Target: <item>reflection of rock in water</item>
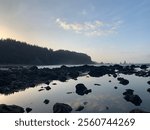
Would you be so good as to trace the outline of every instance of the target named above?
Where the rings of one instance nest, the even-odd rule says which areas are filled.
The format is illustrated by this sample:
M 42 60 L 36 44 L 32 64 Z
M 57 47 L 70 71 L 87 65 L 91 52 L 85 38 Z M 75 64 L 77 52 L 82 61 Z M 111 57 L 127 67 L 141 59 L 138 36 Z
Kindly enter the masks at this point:
M 39 92 L 44 90 L 45 89 L 40 89 L 38 90 Z
M 97 86 L 101 86 L 101 84 L 94 83 L 96 84 L 93 85 Z
M 30 107 L 26 108 L 26 112 L 28 113 L 32 111 L 32 108 L 28 108 Z
M 46 98 L 44 101 L 45 104 L 48 104 L 49 102 L 48 98 L 47 100 Z
M 131 113 L 150 113 L 145 111 L 144 111 L 140 109 L 134 109 L 129 112 Z
M 129 81 L 126 79 L 120 77 L 116 79 L 118 80 L 120 84 L 125 85 L 129 84 Z
M 109 110 L 109 108 L 110 107 L 106 106 L 106 110 Z
M 87 89 L 84 84 L 78 84 L 74 87 L 76 87 L 76 93 L 79 95 L 83 96 L 85 94 L 91 93 L 93 91 L 91 89 Z
M 74 92 L 68 92 L 65 94 L 72 94 Z
M 67 104 L 61 103 L 56 103 L 53 107 L 53 112 L 56 113 L 70 113 L 72 111 L 72 107 Z
M 84 108 L 84 106 L 80 106 L 75 110 L 78 111 L 82 111 Z
M 83 102 L 84 105 L 87 105 L 89 103 L 87 102 Z
M 128 89 L 127 88 L 126 92 L 123 93 L 124 96 L 125 94 L 124 98 L 125 100 L 132 103 L 137 106 L 140 106 L 141 102 L 142 104 L 142 99 L 137 95 L 135 95 L 133 94 L 134 90 Z
M 0 113 L 24 113 L 24 109 L 22 107 L 14 105 L 10 105 L 0 104 Z

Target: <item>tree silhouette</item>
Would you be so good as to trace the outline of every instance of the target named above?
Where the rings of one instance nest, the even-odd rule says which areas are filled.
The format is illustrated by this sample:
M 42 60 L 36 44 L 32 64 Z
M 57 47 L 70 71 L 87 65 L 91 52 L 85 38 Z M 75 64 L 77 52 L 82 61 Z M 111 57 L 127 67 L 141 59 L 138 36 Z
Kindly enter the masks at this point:
M 73 52 L 65 50 L 60 50 L 54 51 L 51 49 L 40 47 L 34 45 L 30 45 L 25 42 L 22 42 L 11 39 L 1 39 L 0 42 L 0 64 L 16 64 L 35 65 L 43 65 L 62 64 L 85 64 L 94 63 L 91 61 L 91 57 L 86 54 L 82 53 Z

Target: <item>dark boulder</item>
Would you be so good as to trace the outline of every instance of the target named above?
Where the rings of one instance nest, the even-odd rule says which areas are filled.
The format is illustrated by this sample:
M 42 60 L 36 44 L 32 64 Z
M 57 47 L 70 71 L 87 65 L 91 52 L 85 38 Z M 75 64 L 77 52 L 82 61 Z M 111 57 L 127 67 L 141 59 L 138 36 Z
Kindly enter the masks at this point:
M 139 68 L 143 69 L 147 69 L 149 67 L 146 65 L 141 65 L 141 67 Z
M 113 77 L 116 78 L 117 76 L 116 72 L 115 74 L 114 72 Z
M 125 85 L 129 84 L 129 81 L 126 79 L 120 77 L 116 79 L 118 80 L 120 84 Z
M 52 88 L 48 86 L 44 88 L 47 90 L 48 91 Z
M 132 103 L 137 106 L 140 106 L 141 102 L 142 104 L 142 100 L 138 95 L 134 95 L 133 93 L 134 91 L 130 89 L 127 89 L 126 92 L 123 93 L 124 96 L 125 94 L 124 98 L 125 100 Z
M 38 69 L 38 67 L 37 66 L 33 66 L 29 68 L 31 71 L 37 71 Z
M 51 83 L 48 81 L 46 82 L 44 83 L 48 85 Z
M 32 111 L 32 108 L 28 108 L 30 107 L 26 108 L 26 112 L 28 113 Z
M 119 87 L 115 86 L 114 89 L 117 89 Z
M 64 76 L 60 76 L 59 75 L 58 80 L 62 82 L 66 82 L 67 78 Z
M 14 105 L 10 105 L 0 104 L 0 113 L 24 113 L 24 109 L 22 107 Z
M 47 100 L 46 98 L 44 101 L 45 104 L 48 104 L 49 102 L 48 98 Z
M 150 88 L 148 88 L 147 91 L 148 92 L 150 93 Z
M 108 67 L 106 66 L 101 66 L 99 67 L 95 67 L 89 71 L 91 72 L 87 73 L 92 77 L 100 77 L 110 73 L 110 71 Z
M 85 94 L 91 93 L 93 91 L 91 89 L 87 89 L 84 84 L 80 84 L 82 83 L 78 84 L 74 87 L 76 87 L 76 93 L 79 95 L 83 96 Z
M 146 82 L 150 85 L 150 81 Z
M 72 107 L 67 104 L 61 103 L 56 103 L 53 107 L 53 112 L 56 113 L 70 113 L 72 111 Z
M 130 89 L 126 89 L 126 92 L 123 93 L 123 95 L 133 95 L 134 90 Z
M 71 78 L 75 79 L 79 76 L 79 72 L 77 71 L 73 71 L 68 74 Z
M 141 98 L 137 95 L 126 95 L 124 98 L 125 100 L 130 102 L 137 106 L 141 106 L 140 105 L 142 102 Z

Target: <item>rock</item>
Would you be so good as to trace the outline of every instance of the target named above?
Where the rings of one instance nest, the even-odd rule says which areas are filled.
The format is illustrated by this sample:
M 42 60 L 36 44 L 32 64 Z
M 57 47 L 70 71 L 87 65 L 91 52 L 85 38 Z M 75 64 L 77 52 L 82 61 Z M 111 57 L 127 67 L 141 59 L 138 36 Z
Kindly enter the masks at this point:
M 77 79 L 78 75 L 79 77 L 79 72 L 77 71 L 73 71 L 68 74 L 71 78 L 76 79 Z
M 114 72 L 113 77 L 116 78 L 117 76 L 116 72 L 115 74 Z
M 148 92 L 150 93 L 150 88 L 148 88 L 147 91 Z
M 72 94 L 74 92 L 67 92 L 67 94 Z
M 31 87 L 35 87 L 36 85 L 34 83 L 29 86 Z
M 47 90 L 48 91 L 52 88 L 48 86 L 44 88 Z
M 112 75 L 108 74 L 109 77 L 112 77 L 110 76 Z
M 84 93 L 87 94 L 92 92 L 92 90 L 90 89 L 87 90 L 86 89 Z
M 107 74 L 109 74 L 110 71 L 108 67 L 106 66 L 99 66 L 101 67 L 96 67 L 90 70 L 90 72 L 88 74 L 92 77 L 99 77 L 103 76 Z
M 48 81 L 46 82 L 44 83 L 48 85 L 51 83 Z
M 84 105 L 87 105 L 89 103 L 87 102 L 83 102 Z
M 57 83 L 53 83 L 52 85 L 57 85 Z
M 62 82 L 66 82 L 67 78 L 64 76 L 59 76 L 58 80 Z
M 37 71 L 38 69 L 38 67 L 37 66 L 33 66 L 29 68 L 31 71 Z
M 53 112 L 56 113 L 70 113 L 72 111 L 72 107 L 67 104 L 61 103 L 56 103 L 53 107 Z
M 32 111 L 32 108 L 28 108 L 30 107 L 26 108 L 26 112 L 28 113 Z
M 126 89 L 126 92 L 123 93 L 123 95 L 133 95 L 134 90 L 130 89 Z
M 150 85 L 150 81 L 146 82 Z
M 114 89 L 117 89 L 119 87 L 115 86 Z
M 129 81 L 127 79 L 121 78 L 120 77 L 116 79 L 121 82 L 120 83 L 120 84 L 125 85 L 129 84 Z
M 46 98 L 44 101 L 45 104 L 48 104 L 49 102 L 48 98 L 47 100 Z
M 129 112 L 131 113 L 149 113 L 149 112 L 141 110 L 142 109 L 134 109 Z
M 137 106 L 141 106 L 140 105 L 142 102 L 141 98 L 137 95 L 125 95 L 124 99 L 127 101 L 132 103 Z
M 84 106 L 80 106 L 75 110 L 78 111 L 82 111 L 84 108 Z
M 101 84 L 96 84 L 98 83 L 94 84 L 96 86 L 101 86 Z
M 0 104 L 0 113 L 24 113 L 24 109 L 22 107 L 15 105 L 10 105 Z
M 106 110 L 109 110 L 109 108 L 110 107 L 106 106 Z
M 79 83 L 81 84 L 78 84 L 74 87 L 76 87 L 76 93 L 79 95 L 84 96 L 82 95 L 87 94 L 93 91 L 90 89 L 89 90 L 84 86 L 86 85 Z
M 141 67 L 139 68 L 143 69 L 147 69 L 148 68 L 147 65 L 141 65 Z
M 111 82 L 111 80 L 108 81 Z
M 123 93 L 124 96 L 125 94 L 124 98 L 125 100 L 132 103 L 137 106 L 140 106 L 141 102 L 142 104 L 142 100 L 138 95 L 134 95 L 133 92 L 135 91 L 131 89 L 127 89 L 126 92 Z
M 39 92 L 44 90 L 45 89 L 40 89 L 38 90 Z

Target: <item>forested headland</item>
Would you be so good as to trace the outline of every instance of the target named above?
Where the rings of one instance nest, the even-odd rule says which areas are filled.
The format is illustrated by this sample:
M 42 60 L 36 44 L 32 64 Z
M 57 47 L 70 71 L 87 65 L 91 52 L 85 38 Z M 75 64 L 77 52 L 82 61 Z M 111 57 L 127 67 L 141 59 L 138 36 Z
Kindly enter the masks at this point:
M 1 39 L 0 42 L 0 64 L 3 65 L 13 64 L 28 65 L 49 65 L 68 64 L 88 64 L 93 63 L 90 56 L 86 55 L 88 54 L 81 53 L 65 50 L 61 50 L 53 51 L 53 49 L 50 49 L 29 44 L 25 42 L 18 41 L 11 39 Z

